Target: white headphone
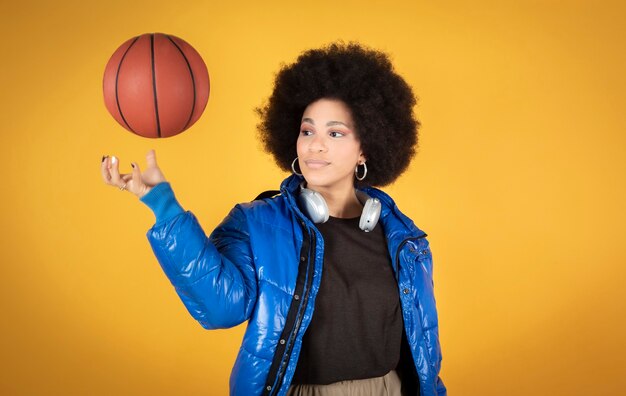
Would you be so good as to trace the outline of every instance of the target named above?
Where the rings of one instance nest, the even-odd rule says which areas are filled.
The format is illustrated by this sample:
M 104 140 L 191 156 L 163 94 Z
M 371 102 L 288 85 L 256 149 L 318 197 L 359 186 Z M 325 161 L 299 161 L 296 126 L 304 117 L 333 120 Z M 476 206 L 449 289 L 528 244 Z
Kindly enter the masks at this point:
M 300 193 L 298 197 L 298 202 L 301 209 L 314 223 L 325 223 L 329 218 L 329 209 L 323 197 L 320 193 L 304 187 L 304 181 L 300 186 Z M 381 204 L 379 199 L 373 198 L 361 191 L 357 190 L 356 193 L 358 200 L 364 205 L 362 213 L 360 217 L 359 228 L 368 233 L 373 230 L 379 219 L 381 211 Z

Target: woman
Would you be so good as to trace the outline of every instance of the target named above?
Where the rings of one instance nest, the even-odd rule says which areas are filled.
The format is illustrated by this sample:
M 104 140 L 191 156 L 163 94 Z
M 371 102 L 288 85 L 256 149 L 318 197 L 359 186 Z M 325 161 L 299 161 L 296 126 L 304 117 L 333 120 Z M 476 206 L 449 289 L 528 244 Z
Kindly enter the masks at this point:
M 119 161 L 103 156 L 102 174 L 106 183 L 134 193 L 155 212 L 156 222 L 147 234 L 157 259 L 190 313 L 205 329 L 226 328 L 248 321 L 246 332 L 230 378 L 231 395 L 335 395 L 340 394 L 405 395 L 446 395 L 446 390 L 438 375 L 441 361 L 437 318 L 432 279 L 432 258 L 425 235 L 400 211 L 389 196 L 372 186 L 389 185 L 406 169 L 416 150 L 418 123 L 413 116 L 414 94 L 404 80 L 397 75 L 385 54 L 354 44 L 333 44 L 327 47 L 308 51 L 278 73 L 268 104 L 258 110 L 261 120 L 258 128 L 263 142 L 281 168 L 293 172 L 273 196 L 237 205 L 207 239 L 195 216 L 182 208 L 157 164 L 154 150 L 147 154 L 147 169 L 142 173 L 135 162 L 131 174 L 119 174 Z

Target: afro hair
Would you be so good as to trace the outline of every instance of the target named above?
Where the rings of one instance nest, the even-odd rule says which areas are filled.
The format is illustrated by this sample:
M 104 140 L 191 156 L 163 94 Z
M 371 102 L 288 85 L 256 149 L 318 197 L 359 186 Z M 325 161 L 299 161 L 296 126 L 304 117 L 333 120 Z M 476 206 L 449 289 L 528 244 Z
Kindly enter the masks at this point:
M 299 56 L 295 63 L 283 66 L 275 78 L 273 91 L 266 104 L 255 110 L 261 119 L 257 127 L 265 149 L 270 152 L 281 169 L 290 171 L 292 162 L 296 156 L 296 143 L 300 129 L 302 115 L 308 105 L 322 98 L 342 100 L 350 108 L 361 147 L 367 161 L 368 174 L 366 180 L 357 183 L 378 186 L 388 185 L 397 179 L 407 168 L 417 149 L 419 122 L 412 113 L 416 100 L 411 88 L 394 70 L 389 58 L 385 53 L 365 47 L 357 43 L 333 43 L 325 47 L 306 51 Z

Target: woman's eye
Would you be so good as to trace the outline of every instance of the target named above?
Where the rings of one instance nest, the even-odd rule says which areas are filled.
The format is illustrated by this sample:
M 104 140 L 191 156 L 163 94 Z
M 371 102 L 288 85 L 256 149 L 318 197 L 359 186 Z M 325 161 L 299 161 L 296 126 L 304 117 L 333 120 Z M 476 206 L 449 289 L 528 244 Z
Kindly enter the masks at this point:
M 333 132 L 330 132 L 330 136 L 333 137 L 340 137 L 344 136 L 344 134 L 340 132 L 335 131 L 331 131 Z
M 302 130 L 301 133 L 302 135 L 307 136 L 311 135 L 312 133 L 311 131 L 307 130 Z

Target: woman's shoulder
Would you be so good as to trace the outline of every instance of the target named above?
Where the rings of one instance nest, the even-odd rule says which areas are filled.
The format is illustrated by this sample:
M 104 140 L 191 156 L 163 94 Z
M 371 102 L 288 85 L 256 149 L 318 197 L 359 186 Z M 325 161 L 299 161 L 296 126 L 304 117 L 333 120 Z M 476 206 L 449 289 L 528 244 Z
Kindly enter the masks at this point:
M 291 215 L 288 201 L 284 195 L 277 191 L 277 194 L 267 197 L 255 199 L 254 201 L 240 203 L 236 205 L 243 213 L 249 222 L 255 222 L 272 223 L 278 226 L 284 225 L 291 222 Z

